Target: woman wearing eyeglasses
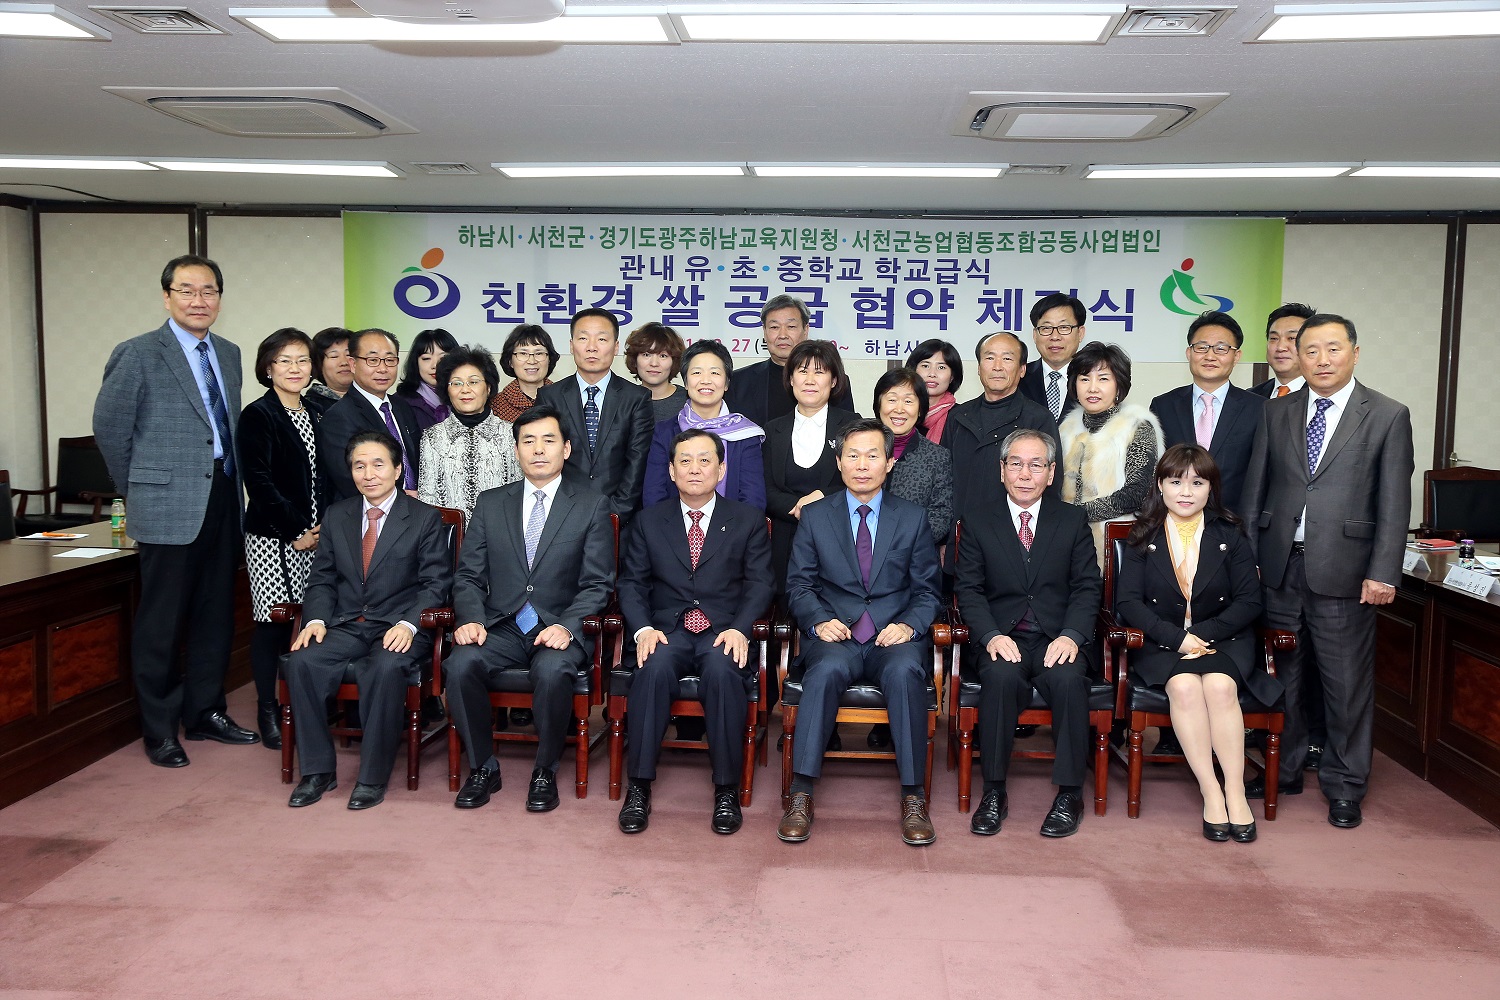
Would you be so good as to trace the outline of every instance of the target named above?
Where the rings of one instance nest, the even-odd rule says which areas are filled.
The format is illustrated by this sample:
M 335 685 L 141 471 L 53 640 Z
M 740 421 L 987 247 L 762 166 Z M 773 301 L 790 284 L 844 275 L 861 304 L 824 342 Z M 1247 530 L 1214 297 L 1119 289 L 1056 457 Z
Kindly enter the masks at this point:
M 1127 354 L 1116 345 L 1090 341 L 1075 354 L 1068 367 L 1068 382 L 1074 389 L 1080 406 L 1063 418 L 1059 427 L 1061 494 L 1065 501 L 1082 507 L 1093 528 L 1101 567 L 1103 563 L 1105 521 L 1134 518 L 1152 489 L 1154 467 L 1162 448 L 1162 432 L 1156 417 L 1147 408 L 1125 403 L 1131 384 L 1131 362 Z
M 502 421 L 512 422 L 533 404 L 540 388 L 551 384 L 550 376 L 559 360 L 559 354 L 546 330 L 536 325 L 522 324 L 514 328 L 502 346 L 499 364 L 504 373 L 514 379 L 493 397 L 492 410 Z
M 417 497 L 428 504 L 462 510 L 468 519 L 481 492 L 519 480 L 522 474 L 516 454 L 511 422 L 495 416 L 491 409 L 499 378 L 492 355 L 480 348 L 459 346 L 443 355 L 437 366 L 436 381 L 444 388 L 450 412 L 448 418 L 424 431 L 421 441 L 421 475 Z
M 300 330 L 285 327 L 262 341 L 256 356 L 255 377 L 268 391 L 243 409 L 235 442 L 248 502 L 244 520 L 246 561 L 251 589 L 252 616 L 256 624 L 251 641 L 251 663 L 257 698 L 257 721 L 263 745 L 275 750 L 281 746 L 276 688 L 278 656 L 290 645 L 290 625 L 270 623 L 269 610 L 276 603 L 301 601 L 319 538 L 319 525 L 330 495 L 318 472 L 315 433 L 318 418 L 303 396 L 313 377 L 313 342 Z

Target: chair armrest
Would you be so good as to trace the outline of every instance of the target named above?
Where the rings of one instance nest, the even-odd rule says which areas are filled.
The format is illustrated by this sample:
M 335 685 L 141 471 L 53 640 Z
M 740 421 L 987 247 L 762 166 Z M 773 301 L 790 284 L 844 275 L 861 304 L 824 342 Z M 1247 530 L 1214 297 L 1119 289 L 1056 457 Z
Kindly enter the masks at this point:
M 1275 664 L 1275 653 L 1280 652 L 1284 653 L 1294 651 L 1297 646 L 1297 635 L 1293 632 L 1269 628 L 1262 628 L 1261 633 L 1264 649 L 1264 660 L 1267 673 L 1273 677 L 1277 675 Z
M 269 620 L 273 623 L 290 623 L 295 624 L 299 622 L 301 617 L 303 608 L 302 604 L 293 602 L 274 604 L 269 611 Z
M 45 499 L 59 490 L 55 485 L 41 489 L 32 490 L 12 488 L 11 492 L 13 497 L 20 498 L 15 511 L 15 517 L 25 517 L 29 496 L 35 496 L 42 497 L 44 505 L 43 511 L 45 515 L 51 513 L 50 501 Z
M 77 495 L 81 501 L 92 503 L 92 514 L 96 519 L 102 517 L 102 505 L 107 502 L 111 503 L 115 500 L 121 498 L 121 494 L 117 492 L 86 491 L 80 491 Z
M 1100 629 L 1108 645 L 1113 648 L 1121 648 L 1131 650 L 1139 650 L 1144 647 L 1145 637 L 1143 631 L 1125 626 L 1117 620 L 1112 612 L 1100 609 L 1099 616 Z
M 444 629 L 453 627 L 455 623 L 455 613 L 451 607 L 425 609 L 420 615 L 419 626 L 423 629 Z

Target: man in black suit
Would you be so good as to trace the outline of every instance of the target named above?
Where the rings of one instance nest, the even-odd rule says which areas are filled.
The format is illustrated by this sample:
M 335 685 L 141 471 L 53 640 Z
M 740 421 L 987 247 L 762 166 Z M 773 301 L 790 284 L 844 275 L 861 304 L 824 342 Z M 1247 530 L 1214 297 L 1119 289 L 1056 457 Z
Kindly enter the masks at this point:
M 393 335 L 378 329 L 368 329 L 353 335 L 349 343 L 354 369 L 354 381 L 345 395 L 331 406 L 318 423 L 316 434 L 320 473 L 332 486 L 337 499 L 346 499 L 360 495 L 345 459 L 347 443 L 357 434 L 366 431 L 383 431 L 395 439 L 402 449 L 402 480 L 398 485 L 414 497 L 417 484 L 421 431 L 408 403 L 391 391 L 398 377 L 399 343 Z
M 940 604 L 940 572 L 925 509 L 886 492 L 883 486 L 894 463 L 892 432 L 876 419 L 860 419 L 843 427 L 838 439 L 839 467 L 846 488 L 805 507 L 794 543 L 788 575 L 788 604 L 802 635 L 802 692 L 795 733 L 789 806 L 777 831 L 780 839 L 793 843 L 807 840 L 813 820 L 813 790 L 842 695 L 853 683 L 878 683 L 886 701 L 902 793 L 901 835 L 905 843 L 921 846 L 936 840 L 924 791 L 930 643 L 927 636 Z
M 406 688 L 418 679 L 421 659 L 431 653 L 432 637 L 416 627 L 424 609 L 445 605 L 452 578 L 452 559 L 438 510 L 403 494 L 400 444 L 384 431 L 363 431 L 351 438 L 346 448 L 349 473 L 361 496 L 336 502 L 328 510 L 304 598 L 304 626 L 296 638 L 285 668 L 295 726 L 302 778 L 289 799 L 292 807 L 308 806 L 336 787 L 335 749 L 326 723 L 326 706 L 351 668 L 360 690 L 361 747 L 359 773 L 347 807 L 352 810 L 368 809 L 382 802 L 402 732 Z
M 457 808 L 479 808 L 501 787 L 499 763 L 492 751 L 490 691 L 501 690 L 505 670 L 526 670 L 532 692 L 538 745 L 526 806 L 529 812 L 549 811 L 559 804 L 555 776 L 566 741 L 575 680 L 590 661 L 582 633 L 583 618 L 603 612 L 614 581 L 614 546 L 608 499 L 562 474 L 572 447 L 563 417 L 553 406 L 539 402 L 517 418 L 513 426 L 523 480 L 480 493 L 466 533 L 454 587 L 454 647 L 444 662 L 446 694 L 451 718 L 467 750 L 472 773 L 454 801 Z
M 1039 359 L 1027 365 L 1020 391 L 1034 402 L 1044 407 L 1057 423 L 1078 404 L 1075 387 L 1069 384 L 1067 373 L 1069 364 L 1086 337 L 1087 309 L 1078 298 L 1064 293 L 1053 293 L 1038 300 L 1029 313 Z
M 1253 387 L 1251 391 L 1265 398 L 1278 398 L 1301 389 L 1305 383 L 1302 373 L 1296 339 L 1303 323 L 1316 312 L 1312 307 L 1302 303 L 1291 302 L 1273 310 L 1268 317 L 1266 331 L 1266 360 L 1273 372 L 1273 377 Z
M 1006 780 L 1017 717 L 1036 687 L 1052 711 L 1056 756 L 1053 772 L 1058 792 L 1040 830 L 1044 837 L 1067 837 L 1076 832 L 1082 817 L 1082 789 L 1087 761 L 1089 672 L 1094 653 L 1092 639 L 1103 592 L 1092 532 L 1080 508 L 1044 495 L 1055 475 L 1056 441 L 1037 431 L 1017 430 L 1003 442 L 1005 504 L 971 512 L 963 524 L 955 594 L 970 632 L 982 690 L 978 721 L 984 794 L 971 822 L 972 833 L 996 835 L 1009 810 Z
M 749 645 L 753 622 L 769 608 L 773 595 L 770 547 L 763 513 L 757 508 L 717 495 L 725 474 L 724 441 L 708 431 L 692 429 L 676 434 L 670 445 L 668 471 L 679 497 L 646 508 L 633 522 L 625 542 L 618 589 L 627 632 L 634 638 L 637 669 L 631 682 L 628 719 L 627 790 L 618 825 L 627 834 L 645 830 L 651 809 L 651 791 L 671 701 L 678 696 L 678 679 L 691 675 L 699 676 L 714 787 L 711 827 L 715 833 L 734 834 L 742 824 L 739 794 L 743 767 Z
M 761 328 L 769 359 L 748 365 L 735 371 L 726 396 L 729 411 L 741 414 L 762 427 L 771 420 L 789 414 L 795 405 L 786 387 L 785 366 L 793 348 L 808 338 L 811 315 L 805 303 L 796 296 L 781 294 L 769 299 L 761 309 Z M 848 384 L 835 387 L 829 402 L 831 406 L 853 412 L 855 408 Z
M 650 392 L 641 386 L 613 379 L 611 369 L 618 343 L 618 318 L 606 309 L 592 308 L 580 311 L 572 318 L 570 348 L 578 373 L 539 390 L 537 403 L 548 403 L 558 411 L 572 447 L 566 465 L 569 474 L 577 477 L 582 484 L 604 496 L 623 527 L 641 507 L 646 465 L 655 426 Z

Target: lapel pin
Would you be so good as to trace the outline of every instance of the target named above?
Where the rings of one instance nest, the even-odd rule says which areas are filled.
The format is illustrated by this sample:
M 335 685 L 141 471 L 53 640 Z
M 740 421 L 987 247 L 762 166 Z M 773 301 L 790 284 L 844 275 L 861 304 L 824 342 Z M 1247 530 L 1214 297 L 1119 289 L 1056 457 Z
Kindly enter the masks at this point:
M 1155 552 L 1157 548 L 1155 544 L 1151 543 L 1152 544 L 1148 544 L 1148 551 Z
M 1219 543 L 1219 551 L 1227 551 L 1227 543 Z

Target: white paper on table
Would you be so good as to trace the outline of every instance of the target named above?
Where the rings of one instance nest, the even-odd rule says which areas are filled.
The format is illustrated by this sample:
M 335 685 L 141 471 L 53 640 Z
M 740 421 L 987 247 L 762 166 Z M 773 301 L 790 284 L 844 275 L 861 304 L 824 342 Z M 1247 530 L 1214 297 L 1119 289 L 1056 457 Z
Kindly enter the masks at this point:
M 67 549 L 54 553 L 54 558 L 66 558 L 89 559 L 111 554 L 119 550 L 107 548 L 79 547 Z
M 22 540 L 37 540 L 41 541 L 64 540 L 74 540 L 88 537 L 83 533 L 53 532 L 39 532 L 28 535 L 20 536 Z

